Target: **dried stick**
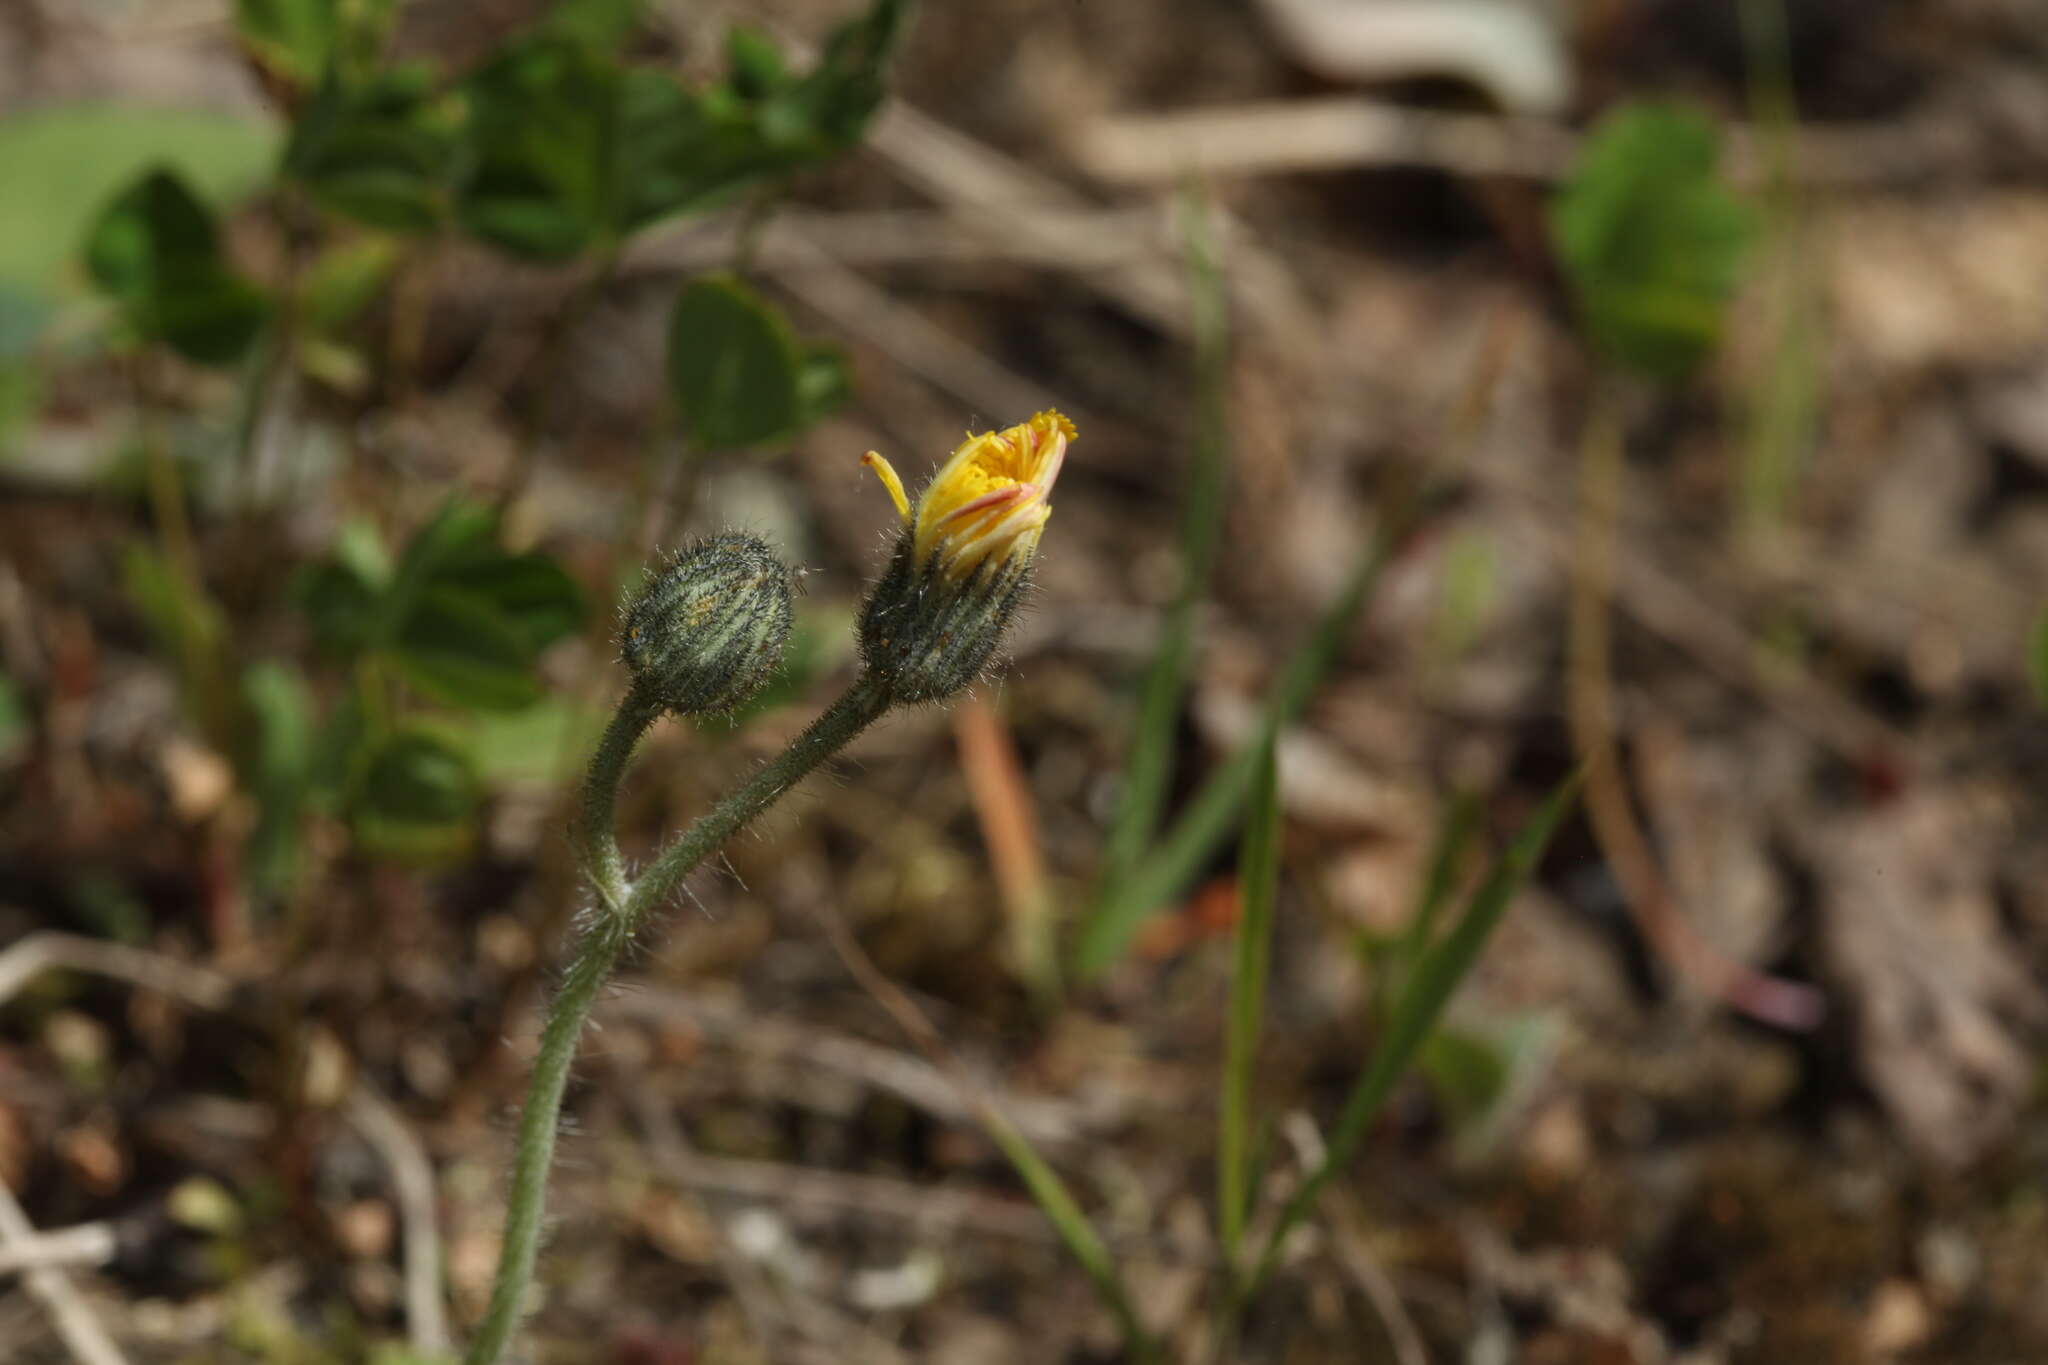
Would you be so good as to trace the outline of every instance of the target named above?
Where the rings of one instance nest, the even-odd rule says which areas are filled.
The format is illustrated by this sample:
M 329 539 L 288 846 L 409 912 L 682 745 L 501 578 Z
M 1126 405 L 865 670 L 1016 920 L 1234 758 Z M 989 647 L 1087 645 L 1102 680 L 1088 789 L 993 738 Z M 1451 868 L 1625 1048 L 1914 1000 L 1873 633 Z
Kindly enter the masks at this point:
M 42 1302 L 64 1344 L 79 1365 L 126 1365 L 126 1359 L 108 1332 L 88 1306 L 66 1270 L 56 1265 L 39 1265 L 25 1271 L 24 1288 L 33 1297 Z M 38 1240 L 35 1228 L 10 1190 L 0 1184 L 0 1254 Z

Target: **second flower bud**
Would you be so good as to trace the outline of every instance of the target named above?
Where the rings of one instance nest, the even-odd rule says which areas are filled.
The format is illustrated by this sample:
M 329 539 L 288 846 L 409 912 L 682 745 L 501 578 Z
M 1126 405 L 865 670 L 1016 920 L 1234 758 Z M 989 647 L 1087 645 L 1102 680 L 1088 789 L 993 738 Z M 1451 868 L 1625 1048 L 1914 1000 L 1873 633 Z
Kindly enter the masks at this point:
M 742 533 L 725 533 L 685 548 L 654 573 L 625 609 L 621 646 L 624 659 L 642 692 L 679 716 L 728 712 L 746 703 L 771 679 L 781 660 L 793 618 L 789 570 L 762 539 Z

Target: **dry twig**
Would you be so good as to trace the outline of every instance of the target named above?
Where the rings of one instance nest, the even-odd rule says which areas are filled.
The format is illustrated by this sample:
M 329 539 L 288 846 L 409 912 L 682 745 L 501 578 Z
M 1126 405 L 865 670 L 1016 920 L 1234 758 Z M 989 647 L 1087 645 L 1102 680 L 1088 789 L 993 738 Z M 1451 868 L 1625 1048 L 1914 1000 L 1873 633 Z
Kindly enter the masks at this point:
M 97 1221 L 16 1239 L 0 1249 L 0 1276 L 19 1274 L 44 1266 L 92 1267 L 106 1264 L 117 1254 L 120 1238 L 114 1225 L 106 1221 Z
M 124 1356 L 72 1281 L 67 1271 L 57 1265 L 39 1265 L 25 1270 L 24 1287 L 28 1294 L 42 1302 L 68 1351 L 80 1365 L 126 1365 Z M 35 1228 L 10 1190 L 0 1184 L 0 1255 L 38 1241 Z
M 890 1049 L 833 1031 L 744 1010 L 732 1004 L 665 990 L 647 983 L 638 983 L 600 1006 L 600 1014 L 668 1024 L 683 1023 L 715 1035 L 754 1055 L 797 1061 L 853 1078 L 939 1117 L 955 1121 L 972 1121 L 977 1115 L 973 1104 L 950 1081 L 944 1070 Z M 1042 1098 L 1011 1097 L 1002 1103 L 1016 1125 L 1034 1144 L 1071 1146 L 1095 1126 L 1077 1107 Z M 986 1087 L 976 1083 L 974 1094 L 985 1093 Z

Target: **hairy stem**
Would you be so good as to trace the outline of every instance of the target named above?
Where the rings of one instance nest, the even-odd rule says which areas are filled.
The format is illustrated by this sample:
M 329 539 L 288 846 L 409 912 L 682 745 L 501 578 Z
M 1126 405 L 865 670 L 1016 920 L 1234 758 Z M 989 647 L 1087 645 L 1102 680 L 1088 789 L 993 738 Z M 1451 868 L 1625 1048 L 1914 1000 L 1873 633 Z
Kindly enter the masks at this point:
M 619 704 L 591 760 L 583 790 L 580 831 L 585 871 L 604 906 L 613 913 L 623 913 L 629 888 L 615 830 L 617 792 L 634 748 L 662 709 L 637 683 Z
M 626 886 L 610 821 L 613 797 L 628 754 L 648 723 L 626 715 L 646 704 L 630 692 L 599 748 L 586 792 L 585 817 L 599 816 L 604 834 L 585 833 L 595 854 L 590 870 L 603 905 L 582 935 L 561 986 L 547 1012 L 526 1105 L 520 1121 L 503 1244 L 489 1307 L 466 1357 L 466 1365 L 494 1365 L 516 1327 L 537 1256 L 546 1187 L 567 1080 L 585 1022 L 621 954 L 686 874 L 885 711 L 891 702 L 887 688 L 864 674 L 780 755 L 708 811 L 658 857 L 638 883 Z M 607 856 L 617 864 L 617 872 L 605 872 Z M 609 890 L 603 879 L 616 876 Z

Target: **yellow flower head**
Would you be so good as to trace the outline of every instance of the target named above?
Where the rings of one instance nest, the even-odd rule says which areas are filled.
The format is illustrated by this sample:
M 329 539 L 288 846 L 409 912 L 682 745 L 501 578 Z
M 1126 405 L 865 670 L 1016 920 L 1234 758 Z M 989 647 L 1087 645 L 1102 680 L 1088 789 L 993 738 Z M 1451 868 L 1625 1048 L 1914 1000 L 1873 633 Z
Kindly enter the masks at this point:
M 912 559 L 919 572 L 936 562 L 939 572 L 954 582 L 963 581 L 987 560 L 1029 562 L 1050 513 L 1048 497 L 1062 465 L 1068 443 L 1077 434 L 1071 421 L 1050 409 L 1006 430 L 969 435 L 928 483 L 913 509 L 891 464 L 873 451 L 862 460 L 883 481 L 912 537 Z

